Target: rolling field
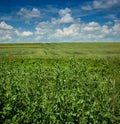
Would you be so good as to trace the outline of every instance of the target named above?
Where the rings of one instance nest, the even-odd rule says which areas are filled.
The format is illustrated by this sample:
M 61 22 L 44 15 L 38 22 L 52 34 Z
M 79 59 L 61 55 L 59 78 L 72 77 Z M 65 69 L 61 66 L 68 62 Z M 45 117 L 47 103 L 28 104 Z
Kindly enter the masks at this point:
M 120 122 L 120 43 L 58 43 L 46 44 L 0 44 L 0 123 L 7 124 L 119 124 Z

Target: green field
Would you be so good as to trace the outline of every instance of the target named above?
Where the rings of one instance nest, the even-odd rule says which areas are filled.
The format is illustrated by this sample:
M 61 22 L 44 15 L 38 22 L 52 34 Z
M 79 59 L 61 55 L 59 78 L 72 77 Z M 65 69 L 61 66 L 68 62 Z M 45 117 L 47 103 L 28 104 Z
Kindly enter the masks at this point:
M 0 47 L 0 124 L 119 124 L 120 122 L 120 43 L 50 43 L 45 44 L 1 44 Z
M 50 43 L 44 44 L 45 43 L 41 44 L 1 44 L 0 47 L 0 56 L 17 56 L 34 57 L 68 57 L 72 56 L 83 57 L 104 57 L 108 56 L 113 57 L 120 57 L 120 43 Z

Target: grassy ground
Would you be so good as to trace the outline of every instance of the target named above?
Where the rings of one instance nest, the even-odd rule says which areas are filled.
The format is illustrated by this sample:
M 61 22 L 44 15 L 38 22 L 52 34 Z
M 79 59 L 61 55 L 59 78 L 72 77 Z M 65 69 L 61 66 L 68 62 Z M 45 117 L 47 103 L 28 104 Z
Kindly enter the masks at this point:
M 114 57 L 120 57 L 120 43 L 48 43 L 44 44 L 0 44 L 0 56 L 14 56 L 31 57 L 35 57 L 33 58 L 40 57 L 66 57 L 70 56 L 85 57 L 107 57 L 105 56 Z

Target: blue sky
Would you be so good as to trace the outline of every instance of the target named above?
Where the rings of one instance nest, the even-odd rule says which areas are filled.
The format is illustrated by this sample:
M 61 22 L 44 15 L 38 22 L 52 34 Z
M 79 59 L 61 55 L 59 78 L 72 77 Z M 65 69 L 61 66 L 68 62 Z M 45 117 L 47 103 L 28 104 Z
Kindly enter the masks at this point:
M 26 42 L 120 42 L 120 0 L 43 0 L 8 0 L 1 0 L 0 3 L 0 43 L 4 43 L 9 42 L 14 43 L 21 42 L 19 43 Z

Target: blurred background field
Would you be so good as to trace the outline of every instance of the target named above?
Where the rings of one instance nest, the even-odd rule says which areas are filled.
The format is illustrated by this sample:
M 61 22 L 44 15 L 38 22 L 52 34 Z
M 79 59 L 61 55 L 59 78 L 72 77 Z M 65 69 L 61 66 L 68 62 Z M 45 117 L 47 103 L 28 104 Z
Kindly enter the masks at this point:
M 96 57 L 107 57 L 105 56 L 114 57 L 120 57 L 120 43 L 45 43 L 41 44 L 0 44 L 0 56 L 13 56 L 32 57 L 36 58 L 45 57 L 45 58 L 50 57 L 68 57 L 72 56 L 83 57 L 91 57 L 89 58 Z

